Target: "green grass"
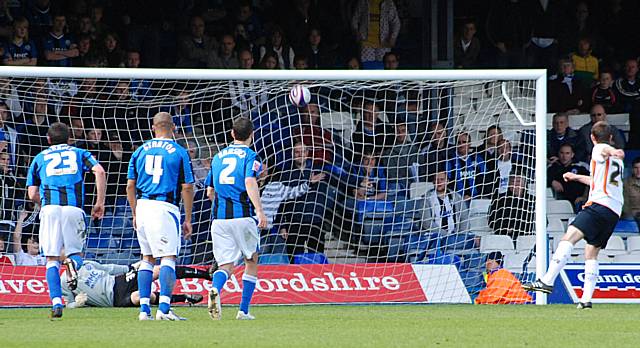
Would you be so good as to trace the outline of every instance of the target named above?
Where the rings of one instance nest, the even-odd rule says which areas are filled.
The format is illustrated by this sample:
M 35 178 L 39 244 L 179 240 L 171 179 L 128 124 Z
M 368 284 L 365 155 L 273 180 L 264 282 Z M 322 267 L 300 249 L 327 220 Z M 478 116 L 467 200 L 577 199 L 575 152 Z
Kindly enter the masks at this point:
M 596 305 L 592 311 L 577 311 L 573 305 L 527 306 L 416 305 L 397 305 L 393 306 L 273 306 L 253 307 L 252 312 L 258 319 L 254 321 L 235 322 L 236 307 L 224 307 L 222 321 L 216 322 L 210 320 L 205 307 L 177 308 L 177 312 L 190 320 L 183 322 L 138 322 L 136 309 L 109 309 L 89 308 L 66 310 L 62 320 L 49 321 L 47 309 L 0 309 L 0 347 L 149 347 L 153 344 L 158 347 L 325 347 L 418 347 L 435 346 L 476 347 L 480 346 L 503 347 L 531 346 L 536 347 L 615 347 L 638 346 L 640 339 L 640 307 L 636 305 Z

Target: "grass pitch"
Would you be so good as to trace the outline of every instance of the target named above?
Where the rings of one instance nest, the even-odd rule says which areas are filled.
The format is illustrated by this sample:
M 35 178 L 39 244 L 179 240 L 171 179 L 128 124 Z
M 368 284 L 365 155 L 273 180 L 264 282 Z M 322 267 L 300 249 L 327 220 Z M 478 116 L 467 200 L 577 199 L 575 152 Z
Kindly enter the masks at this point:
M 640 341 L 640 305 L 596 305 L 589 311 L 577 311 L 573 305 L 523 306 L 421 305 L 323 306 L 265 306 L 252 308 L 252 312 L 258 319 L 254 321 L 235 321 L 236 307 L 223 307 L 223 320 L 217 322 L 211 321 L 205 307 L 177 308 L 176 312 L 190 320 L 182 322 L 138 322 L 136 309 L 90 308 L 66 309 L 62 320 L 52 321 L 48 319 L 48 309 L 0 309 L 0 347 L 171 347 L 381 347 L 427 347 L 431 346 L 476 347 L 520 347 L 524 346 L 541 347 L 636 347 Z

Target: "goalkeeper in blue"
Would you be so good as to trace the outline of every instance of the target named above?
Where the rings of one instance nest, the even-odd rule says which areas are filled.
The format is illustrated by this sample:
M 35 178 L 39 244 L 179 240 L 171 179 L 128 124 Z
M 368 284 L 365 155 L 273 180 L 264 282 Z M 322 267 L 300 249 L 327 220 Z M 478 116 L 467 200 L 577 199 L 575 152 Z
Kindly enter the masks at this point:
M 212 288 L 209 293 L 208 308 L 211 319 L 221 320 L 221 292 L 233 270 L 234 264 L 240 257 L 244 257 L 245 269 L 242 278 L 242 294 L 240 307 L 235 319 L 244 320 L 256 319 L 249 312 L 249 307 L 257 281 L 257 271 L 259 240 L 260 236 L 259 229 L 267 228 L 267 220 L 261 204 L 258 185 L 256 177 L 262 172 L 262 165 L 255 152 L 250 148 L 253 138 L 253 124 L 248 118 L 242 117 L 235 120 L 232 130 L 233 143 L 216 154 L 211 163 L 211 169 L 205 183 L 208 196 L 213 202 L 211 230 L 214 256 L 219 266 L 218 270 L 213 273 Z
M 160 289 L 159 305 L 155 316 L 155 320 L 186 320 L 174 313 L 170 306 L 172 292 L 176 281 L 175 265 L 181 239 L 181 229 L 185 239 L 189 238 L 192 232 L 191 220 L 193 201 L 193 176 L 191 163 L 187 151 L 173 140 L 175 126 L 169 113 L 161 112 L 154 115 L 152 127 L 155 137 L 142 145 L 133 153 L 128 170 L 127 197 L 133 212 L 133 222 L 143 257 L 138 273 L 138 288 L 140 299 L 140 307 L 139 320 L 152 320 L 150 304 L 153 269 L 157 258 L 161 258 L 159 275 Z M 179 205 L 182 197 L 185 217 L 181 228 L 180 223 L 181 215 Z
M 47 134 L 48 141 L 51 146 L 34 157 L 29 169 L 26 182 L 29 199 L 41 206 L 39 232 L 40 249 L 46 258 L 46 275 L 52 307 L 51 318 L 61 318 L 63 313 L 62 295 L 60 275 L 60 258 L 63 248 L 71 261 L 66 264 L 75 272 L 83 266 L 83 260 L 80 255 L 83 245 L 83 236 L 85 231 L 84 194 L 84 173 L 90 171 L 95 175 L 97 196 L 91 214 L 94 219 L 101 219 L 104 214 L 104 206 L 106 187 L 106 177 L 104 169 L 89 152 L 69 145 L 69 129 L 64 123 L 56 122 L 51 125 Z

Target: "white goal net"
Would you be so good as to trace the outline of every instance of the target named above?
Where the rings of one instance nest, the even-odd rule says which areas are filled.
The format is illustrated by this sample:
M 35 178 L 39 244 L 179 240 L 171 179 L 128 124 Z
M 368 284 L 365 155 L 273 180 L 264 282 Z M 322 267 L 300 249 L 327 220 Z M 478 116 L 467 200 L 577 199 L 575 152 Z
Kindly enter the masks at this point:
M 325 264 L 317 274 L 321 278 L 337 266 L 355 278 L 343 279 L 345 288 L 366 286 L 355 277 L 358 265 L 373 264 L 402 280 L 411 267 L 434 264 L 456 272 L 430 272 L 430 297 L 442 302 L 459 302 L 454 285 L 461 284 L 473 300 L 485 285 L 486 259 L 493 258 L 521 279 L 533 277 L 539 257 L 538 268 L 546 265 L 546 247 L 536 252 L 535 245 L 546 241 L 536 211 L 544 206 L 536 198 L 544 200 L 544 174 L 540 172 L 540 128 L 536 138 L 536 113 L 543 116 L 544 90 L 540 71 L 488 72 L 438 72 L 298 72 L 239 71 L 60 69 L 5 70 L 0 78 L 2 221 L 3 256 L 9 260 L 0 264 L 1 277 L 36 271 L 24 265 L 43 265 L 37 250 L 38 208 L 26 199 L 25 177 L 32 157 L 47 147 L 46 133 L 50 124 L 59 121 L 70 125 L 73 145 L 90 150 L 107 171 L 106 217 L 96 222 L 87 217 L 84 257 L 104 263 L 131 264 L 141 257 L 125 194 L 127 165 L 133 150 L 152 137 L 150 120 L 158 111 L 170 112 L 177 127 L 175 139 L 189 151 L 196 180 L 192 238 L 183 241 L 177 261 L 183 265 L 210 265 L 213 261 L 210 230 L 211 206 L 204 184 L 212 157 L 229 143 L 232 121 L 241 115 L 254 121 L 254 148 L 265 165 L 267 173 L 261 177 L 263 203 L 269 207 L 269 229 L 262 231 L 260 264 Z M 304 84 L 312 93 L 311 103 L 305 108 L 294 107 L 287 96 L 293 84 Z M 89 213 L 94 197 L 93 175 L 87 173 L 85 205 Z M 361 302 L 376 301 L 363 296 Z

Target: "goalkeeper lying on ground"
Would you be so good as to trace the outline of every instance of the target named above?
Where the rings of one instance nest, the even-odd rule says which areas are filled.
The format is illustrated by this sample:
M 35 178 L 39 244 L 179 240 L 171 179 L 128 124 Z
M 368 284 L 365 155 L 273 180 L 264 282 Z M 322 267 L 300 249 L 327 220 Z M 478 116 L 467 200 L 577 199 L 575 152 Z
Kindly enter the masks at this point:
M 76 272 L 72 267 L 68 267 L 61 277 L 62 293 L 68 308 L 76 308 L 85 306 L 104 307 L 134 307 L 139 305 L 139 298 L 137 278 L 137 269 L 138 263 L 129 266 L 125 265 L 108 264 L 104 265 L 91 261 L 85 261 L 81 269 Z M 211 280 L 211 273 L 191 267 L 181 266 L 176 266 L 176 274 L 178 279 L 189 278 L 199 278 Z M 171 303 L 187 303 L 192 304 L 199 303 L 204 298 L 199 294 L 174 294 L 171 299 Z M 151 293 L 151 304 L 158 304 L 159 293 Z M 159 266 L 155 266 L 153 272 L 153 279 L 158 279 Z M 69 264 L 65 260 L 65 265 Z

